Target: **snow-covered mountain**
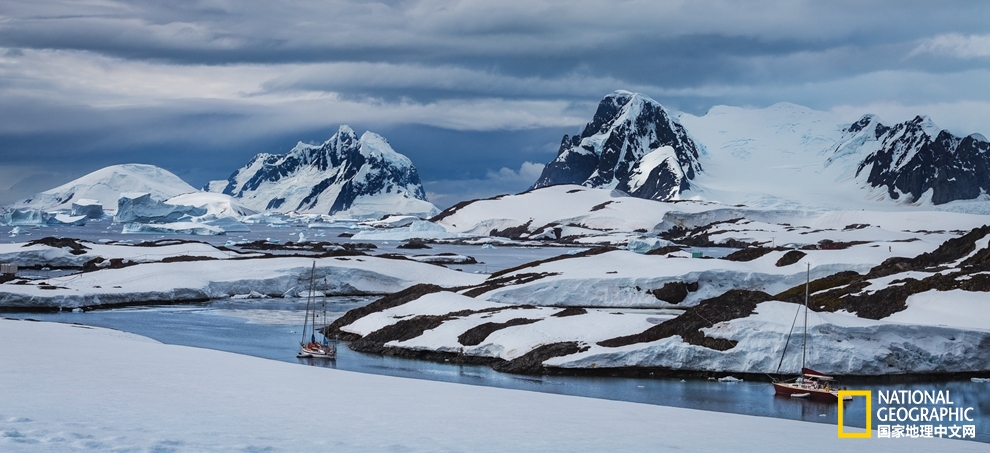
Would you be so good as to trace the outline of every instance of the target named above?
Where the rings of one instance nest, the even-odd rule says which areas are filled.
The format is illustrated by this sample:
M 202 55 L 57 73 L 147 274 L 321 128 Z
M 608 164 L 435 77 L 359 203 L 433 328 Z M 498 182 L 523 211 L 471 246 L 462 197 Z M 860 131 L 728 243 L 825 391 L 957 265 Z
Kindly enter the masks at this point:
M 843 140 L 835 148 L 835 153 L 841 156 L 851 153 L 867 154 L 856 168 L 856 180 L 884 190 L 890 199 L 915 203 L 927 201 L 937 205 L 957 200 L 973 199 L 990 192 L 990 144 L 985 137 L 979 134 L 959 137 L 939 128 L 927 117 L 918 116 L 911 120 L 890 126 L 883 125 L 875 116 L 867 115 L 845 129 Z
M 416 169 L 407 157 L 394 151 L 384 138 L 372 132 L 366 132 L 359 138 L 350 127 L 342 124 L 336 134 L 320 146 L 300 143 L 286 154 L 259 154 L 246 165 L 232 174 L 228 181 L 213 181 L 204 190 L 226 193 L 238 199 L 245 205 L 259 211 L 306 212 L 355 217 L 379 217 L 384 214 L 410 214 L 428 217 L 439 212 L 435 206 L 428 202 Z
M 594 117 L 581 134 L 572 137 L 564 135 L 556 159 L 549 163 L 533 187 L 537 188 L 560 184 L 578 184 L 595 188 L 618 189 L 641 198 L 664 200 L 672 199 L 691 187 L 690 181 L 702 170 L 697 147 L 685 130 L 659 103 L 645 95 L 618 90 L 602 99 Z
M 788 103 L 779 103 L 763 109 L 717 106 L 702 116 L 679 113 L 677 119 L 703 150 L 700 161 L 704 169 L 681 197 L 768 208 L 833 209 L 885 209 L 914 206 L 929 207 L 962 200 L 984 199 L 990 185 L 990 146 L 982 135 L 976 134 L 961 138 L 937 127 L 929 119 L 922 117 L 887 127 L 875 116 L 867 115 L 851 125 L 830 113 Z M 984 212 L 986 207 L 955 203 L 949 209 Z
M 619 90 L 602 99 L 593 119 L 579 136 L 564 136 L 557 157 L 547 165 L 533 188 L 562 184 L 580 184 L 588 187 L 617 189 L 638 197 L 658 200 L 695 199 L 768 208 L 839 209 L 887 209 L 899 206 L 930 206 L 975 199 L 986 200 L 990 187 L 990 143 L 980 134 L 958 137 L 922 117 L 889 126 L 870 114 L 850 125 L 832 114 L 789 103 L 779 103 L 763 109 L 715 106 L 702 116 L 669 111 L 646 95 Z M 984 211 L 988 210 L 969 204 L 944 208 Z
M 144 164 L 123 164 L 109 166 L 52 189 L 42 192 L 13 204 L 12 208 L 30 208 L 50 211 L 71 209 L 72 203 L 81 200 L 96 200 L 107 210 L 112 211 L 116 209 L 120 193 L 135 192 L 149 193 L 153 198 L 166 199 L 185 193 L 196 192 L 197 190 L 172 173 L 156 166 Z

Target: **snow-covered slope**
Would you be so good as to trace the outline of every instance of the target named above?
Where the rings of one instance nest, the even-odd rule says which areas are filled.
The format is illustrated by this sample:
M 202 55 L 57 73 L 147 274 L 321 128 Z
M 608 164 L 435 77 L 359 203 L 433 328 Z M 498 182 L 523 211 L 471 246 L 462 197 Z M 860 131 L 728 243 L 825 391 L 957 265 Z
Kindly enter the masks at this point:
M 637 198 L 616 190 L 590 188 L 577 185 L 557 185 L 528 191 L 524 193 L 462 203 L 446 210 L 433 220 L 451 232 L 465 234 L 503 236 L 518 239 L 568 239 L 577 241 L 606 242 L 624 242 L 630 234 L 645 233 L 654 229 L 669 211 L 696 212 L 711 208 L 708 204 L 699 202 L 668 203 Z
M 701 169 L 697 147 L 682 126 L 656 101 L 643 94 L 617 91 L 602 99 L 594 117 L 581 134 L 572 137 L 564 136 L 556 159 L 549 163 L 533 187 L 538 188 L 558 184 L 579 184 L 596 188 L 616 188 L 641 198 L 664 200 L 675 199 L 683 191 L 691 187 L 690 182 Z
M 217 181 L 211 182 L 205 189 L 234 196 L 247 206 L 259 211 L 296 212 L 308 212 L 349 217 L 380 217 L 385 214 L 411 214 L 427 217 L 439 212 L 434 205 L 428 202 L 415 167 L 407 157 L 394 151 L 384 138 L 372 132 L 366 132 L 359 138 L 350 127 L 342 125 L 336 134 L 320 146 L 300 143 L 285 155 L 260 154 L 232 175 L 225 184 Z
M 794 373 L 801 369 L 800 353 L 785 350 L 796 314 L 804 301 L 806 271 L 810 271 L 809 353 L 808 360 L 821 372 L 849 375 L 986 372 L 990 351 L 983 346 L 990 340 L 990 277 L 990 226 L 984 226 L 936 245 L 926 240 L 928 233 L 915 233 L 914 240 L 874 241 L 838 248 L 792 250 L 764 249 L 761 255 L 692 260 L 687 254 L 640 255 L 624 251 L 592 252 L 547 260 L 493 274 L 484 284 L 455 293 L 437 292 L 380 304 L 377 312 L 342 317 L 330 327 L 353 338 L 352 347 L 360 351 L 404 355 L 426 351 L 483 358 L 497 370 L 527 373 L 553 372 L 562 368 L 638 368 L 746 373 L 775 373 L 784 356 L 781 372 Z M 846 233 L 857 235 L 861 228 Z
M 68 210 L 72 208 L 72 203 L 86 199 L 98 201 L 106 211 L 114 211 L 117 207 L 117 202 L 121 193 L 132 192 L 150 193 L 153 198 L 166 199 L 185 193 L 196 192 L 196 189 L 166 170 L 152 165 L 140 164 L 123 164 L 109 166 L 57 187 L 37 194 L 27 199 L 14 203 L 12 207 L 25 207 L 46 210 Z

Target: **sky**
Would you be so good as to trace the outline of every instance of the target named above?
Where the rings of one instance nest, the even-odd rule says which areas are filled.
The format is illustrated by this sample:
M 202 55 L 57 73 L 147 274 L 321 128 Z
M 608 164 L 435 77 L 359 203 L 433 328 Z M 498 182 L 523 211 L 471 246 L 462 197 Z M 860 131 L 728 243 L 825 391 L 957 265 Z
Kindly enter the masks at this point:
M 171 2 L 96 0 L 65 1 L 5 0 L 0 4 L 0 205 L 27 197 L 108 165 L 133 162 L 159 165 L 198 187 L 213 179 L 225 179 L 259 152 L 285 153 L 298 142 L 321 143 L 342 124 L 379 133 L 415 163 L 431 201 L 444 208 L 461 200 L 526 190 L 555 155 L 563 134 L 578 134 L 603 96 L 620 88 L 647 94 L 669 108 L 698 115 L 719 104 L 761 108 L 783 101 L 831 112 L 850 122 L 869 112 L 891 123 L 924 114 L 955 134 L 990 133 L 990 2 L 753 0 L 631 1 L 338 1 L 214 0 Z

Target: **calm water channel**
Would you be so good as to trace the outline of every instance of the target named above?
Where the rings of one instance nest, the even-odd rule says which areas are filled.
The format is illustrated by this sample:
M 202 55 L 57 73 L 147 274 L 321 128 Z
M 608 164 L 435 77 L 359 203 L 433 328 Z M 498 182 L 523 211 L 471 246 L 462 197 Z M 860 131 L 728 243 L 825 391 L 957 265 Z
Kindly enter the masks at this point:
M 214 349 L 282 361 L 358 372 L 589 397 L 835 424 L 837 417 L 837 406 L 774 396 L 772 386 L 762 382 L 721 383 L 717 381 L 699 380 L 548 376 L 521 376 L 498 373 L 485 366 L 459 365 L 363 354 L 341 347 L 336 361 L 295 359 L 306 300 L 278 299 L 274 300 L 233 300 L 194 305 L 159 306 L 95 311 L 83 313 L 21 314 L 3 314 L 10 317 L 77 323 L 117 329 L 146 336 L 165 343 Z M 990 417 L 990 384 L 965 381 L 926 384 L 856 385 L 856 389 L 885 390 L 948 390 L 955 405 L 973 407 L 977 416 L 977 441 L 990 443 L 990 425 L 984 417 Z M 333 317 L 370 302 L 371 298 L 330 298 L 329 309 Z M 848 425 L 864 426 L 865 408 L 862 402 L 854 401 L 846 405 L 844 417 Z

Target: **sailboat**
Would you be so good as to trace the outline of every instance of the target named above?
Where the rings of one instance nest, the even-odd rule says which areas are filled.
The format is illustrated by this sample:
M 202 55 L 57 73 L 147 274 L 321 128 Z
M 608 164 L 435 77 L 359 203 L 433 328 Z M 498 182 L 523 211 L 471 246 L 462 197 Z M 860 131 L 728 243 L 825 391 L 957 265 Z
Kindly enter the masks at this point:
M 300 350 L 296 357 L 301 358 L 311 358 L 336 359 L 336 340 L 331 342 L 325 335 L 321 334 L 322 340 L 318 341 L 316 334 L 319 329 L 316 327 L 318 313 L 315 301 L 315 261 L 311 270 L 311 277 L 309 293 L 307 298 L 306 315 L 300 343 Z M 324 297 L 322 316 L 324 324 L 327 318 L 326 305 L 326 301 Z
M 810 290 L 810 263 L 807 263 L 808 268 L 806 280 L 806 289 L 804 309 L 805 313 L 804 320 L 804 329 L 802 345 L 802 354 L 801 375 L 791 380 L 773 382 L 775 394 L 795 398 L 804 398 L 827 403 L 837 403 L 839 398 L 838 389 L 835 385 L 834 378 L 806 367 L 807 325 L 809 296 Z M 844 400 L 852 399 L 847 395 Z M 783 352 L 780 363 L 783 363 Z M 781 369 L 779 364 L 777 370 Z M 786 353 L 786 343 L 784 350 Z

